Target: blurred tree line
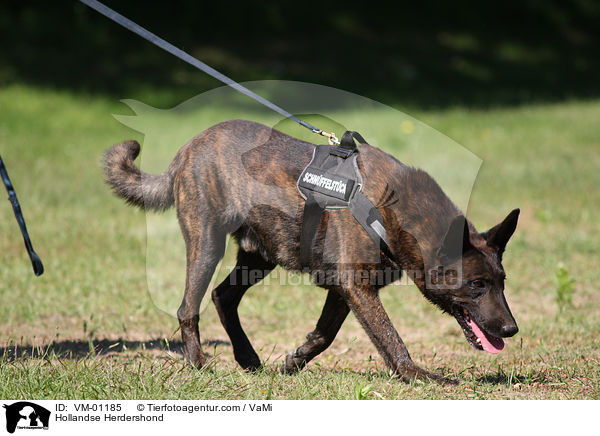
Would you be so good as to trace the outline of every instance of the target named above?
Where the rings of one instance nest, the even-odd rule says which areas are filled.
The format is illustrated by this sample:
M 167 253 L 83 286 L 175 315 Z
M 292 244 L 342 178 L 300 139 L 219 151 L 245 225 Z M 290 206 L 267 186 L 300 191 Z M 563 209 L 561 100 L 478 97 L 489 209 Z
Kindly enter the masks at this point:
M 596 98 L 600 95 L 599 72 L 600 2 L 591 0 L 557 1 L 528 0 L 501 2 L 465 1 L 439 2 L 431 1 L 382 3 L 374 2 L 258 2 L 165 0 L 161 1 L 128 1 L 106 0 L 107 5 L 238 81 L 273 79 L 299 80 L 342 88 L 394 106 L 430 108 L 464 105 L 481 107 L 557 101 L 572 98 Z M 0 6 L 0 84 L 21 83 L 132 98 L 156 95 L 154 104 L 173 104 L 220 84 L 216 81 L 150 44 L 75 0 L 45 1 L 4 0 Z

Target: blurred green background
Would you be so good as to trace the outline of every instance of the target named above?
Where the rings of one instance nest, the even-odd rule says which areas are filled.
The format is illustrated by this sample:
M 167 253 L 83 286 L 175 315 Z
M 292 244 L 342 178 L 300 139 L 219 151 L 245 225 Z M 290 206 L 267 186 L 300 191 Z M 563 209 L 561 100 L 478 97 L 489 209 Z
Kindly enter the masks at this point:
M 211 304 L 203 313 L 200 326 L 205 347 L 217 364 L 208 371 L 191 371 L 181 361 L 177 321 L 159 310 L 148 294 L 146 262 L 147 231 L 145 214 L 114 197 L 103 182 L 100 158 L 107 147 L 127 139 L 145 140 L 143 134 L 120 123 L 111 114 L 133 115 L 120 99 L 132 99 L 165 110 L 221 84 L 116 25 L 78 2 L 6 1 L 0 3 L 0 150 L 20 198 L 35 247 L 47 267 L 43 277 L 34 278 L 8 200 L 0 203 L 0 398 L 406 398 L 600 398 L 600 294 L 598 269 L 600 249 L 600 26 L 600 3 L 592 1 L 450 2 L 396 2 L 393 8 L 368 2 L 279 3 L 106 1 L 108 5 L 238 81 L 277 79 L 304 81 L 356 93 L 401 110 L 457 142 L 483 160 L 466 213 L 481 231 L 495 224 L 516 206 L 522 209 L 519 226 L 505 253 L 506 294 L 521 331 L 497 357 L 470 350 L 456 322 L 429 305 L 412 286 L 392 286 L 381 292 L 384 304 L 416 362 L 430 369 L 459 376 L 466 382 L 448 389 L 432 384 L 406 386 L 392 377 L 352 315 L 331 347 L 296 378 L 277 375 L 277 364 L 313 327 L 326 294 L 308 286 L 255 286 L 240 305 L 241 319 L 266 366 L 258 375 L 243 374 L 233 361 L 231 347 Z M 347 115 L 377 132 L 378 145 L 394 154 L 401 151 L 398 143 L 386 140 L 403 132 L 397 117 L 381 111 L 362 113 L 351 107 Z M 231 118 L 231 112 L 214 106 L 198 108 L 201 124 Z M 286 129 L 311 141 L 317 139 L 288 123 Z M 170 158 L 154 155 L 156 170 L 166 167 Z M 165 278 L 178 273 L 180 266 L 165 264 Z M 169 150 L 179 148 L 184 140 L 175 134 Z M 234 257 L 231 249 L 224 259 L 230 266 Z M 177 118 L 168 125 L 176 131 Z
M 486 107 L 534 102 L 554 102 L 569 98 L 589 99 L 599 96 L 600 46 L 600 3 L 592 0 L 558 1 L 525 0 L 517 2 L 435 1 L 380 3 L 352 1 L 340 2 L 267 2 L 123 1 L 107 0 L 106 4 L 238 81 L 273 79 L 297 80 L 336 87 L 398 107 L 437 108 L 458 105 Z M 173 104 L 218 85 L 216 81 L 160 50 L 76 1 L 23 1 L 5 0 L 0 7 L 0 85 L 13 82 L 139 99 L 155 105 Z

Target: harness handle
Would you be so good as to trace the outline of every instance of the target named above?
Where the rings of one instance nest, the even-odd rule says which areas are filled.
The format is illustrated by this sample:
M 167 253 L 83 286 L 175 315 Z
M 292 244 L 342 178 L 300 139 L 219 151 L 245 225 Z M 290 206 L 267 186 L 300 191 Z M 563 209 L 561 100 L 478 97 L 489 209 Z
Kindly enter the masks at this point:
M 348 150 L 353 151 L 357 150 L 357 145 L 356 147 L 355 139 L 361 144 L 367 144 L 367 142 L 358 132 L 354 131 L 346 131 L 342 137 L 340 143 L 340 147 Z

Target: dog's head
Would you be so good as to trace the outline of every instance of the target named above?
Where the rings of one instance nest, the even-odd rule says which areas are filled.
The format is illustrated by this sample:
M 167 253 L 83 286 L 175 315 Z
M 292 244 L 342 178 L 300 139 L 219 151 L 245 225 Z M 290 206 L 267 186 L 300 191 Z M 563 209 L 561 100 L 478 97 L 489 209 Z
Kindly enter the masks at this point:
M 451 223 L 446 234 L 436 252 L 437 260 L 443 275 L 441 284 L 427 297 L 433 302 L 456 318 L 468 341 L 474 348 L 496 354 L 505 347 L 502 338 L 514 336 L 519 330 L 504 296 L 504 283 L 506 276 L 501 261 L 506 245 L 515 230 L 519 214 L 519 209 L 515 209 L 499 224 L 484 233 L 478 233 L 463 216 L 456 217 Z M 443 286 L 446 280 L 453 286 Z

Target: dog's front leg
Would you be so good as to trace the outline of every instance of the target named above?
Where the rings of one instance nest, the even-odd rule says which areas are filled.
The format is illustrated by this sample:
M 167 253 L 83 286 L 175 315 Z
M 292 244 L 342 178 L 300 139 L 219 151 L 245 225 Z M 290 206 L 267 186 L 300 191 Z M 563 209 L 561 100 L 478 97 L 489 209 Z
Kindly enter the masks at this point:
M 349 306 L 367 333 L 386 363 L 393 372 L 401 376 L 404 381 L 408 382 L 414 379 L 430 379 L 441 383 L 456 384 L 457 379 L 449 379 L 421 368 L 416 365 L 412 360 L 405 345 L 393 325 L 383 307 L 376 290 L 369 288 L 354 287 L 346 292 L 346 299 Z

